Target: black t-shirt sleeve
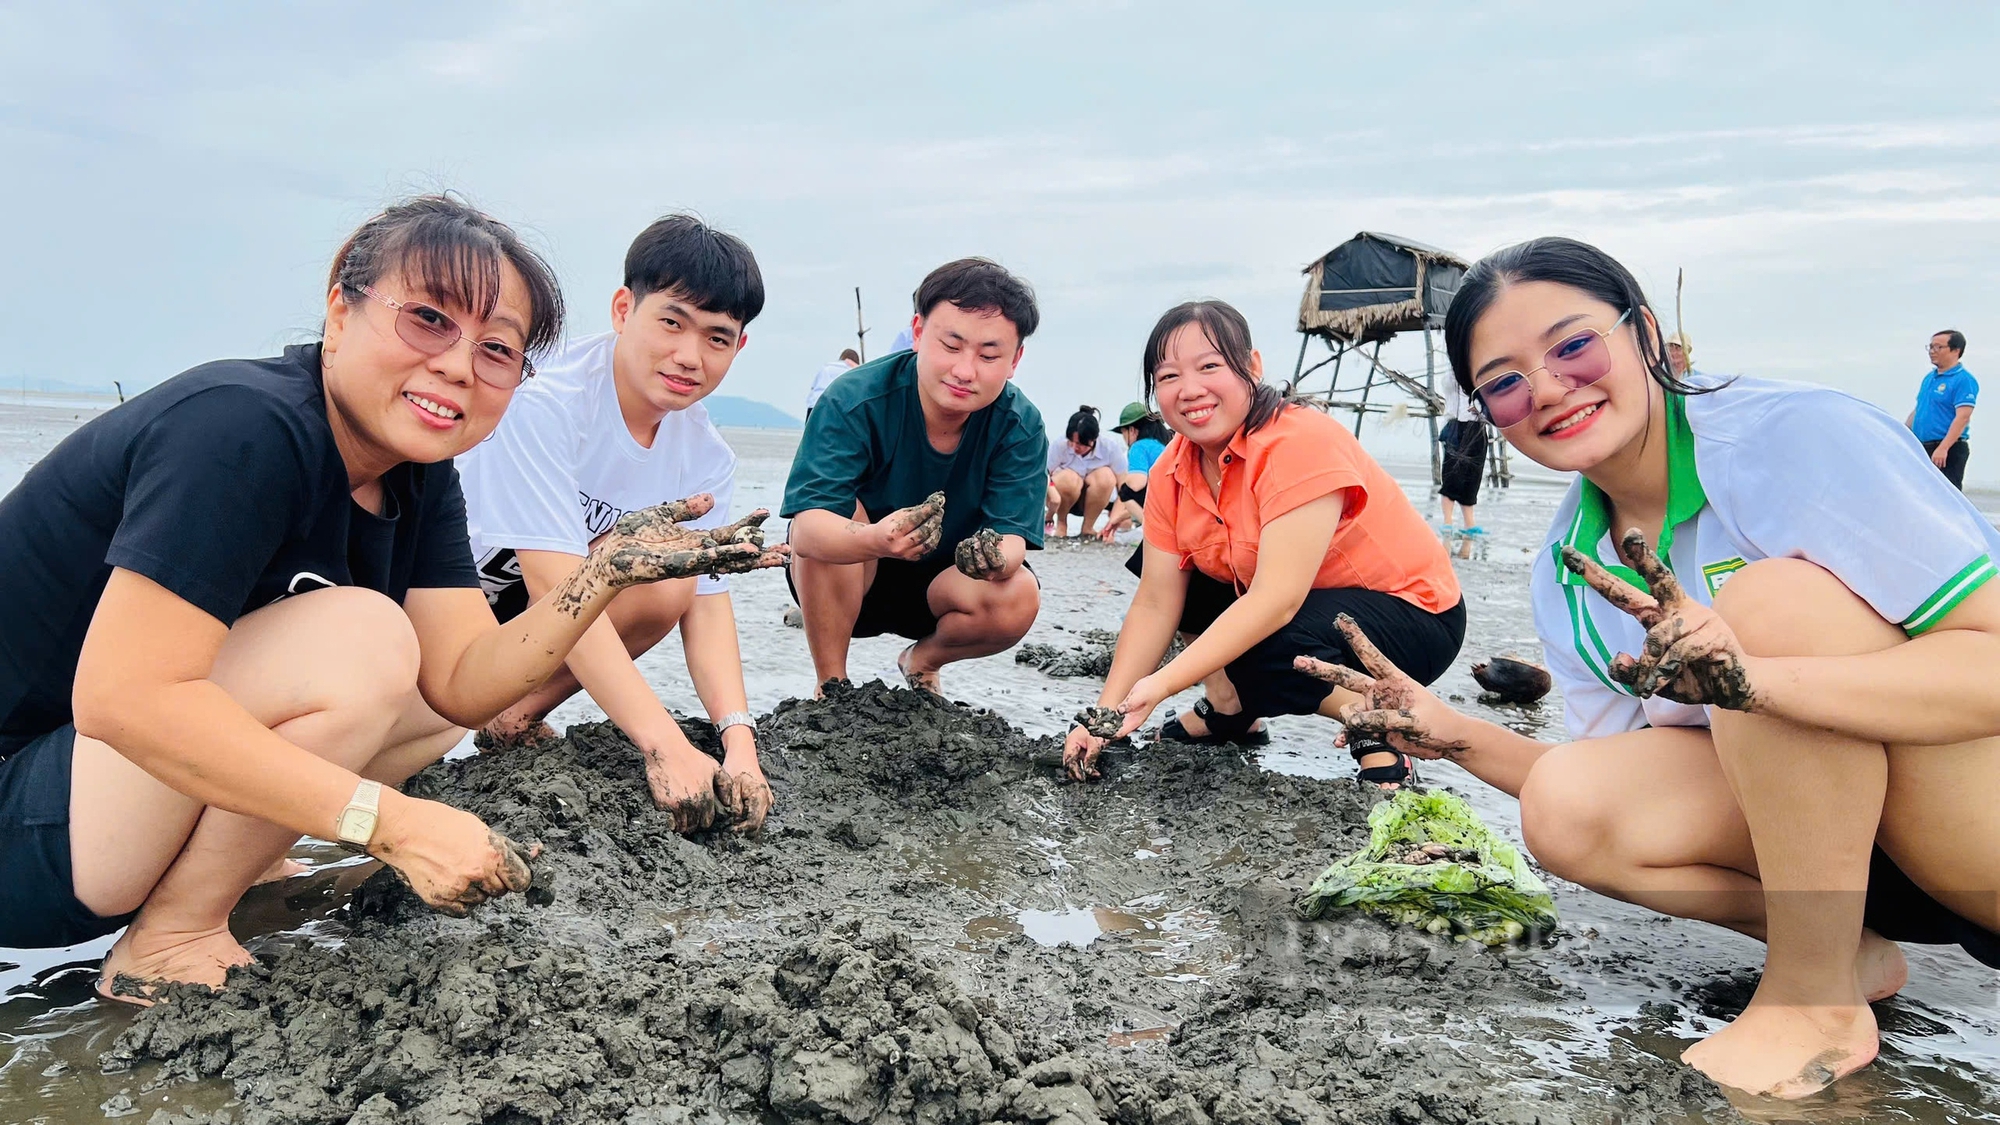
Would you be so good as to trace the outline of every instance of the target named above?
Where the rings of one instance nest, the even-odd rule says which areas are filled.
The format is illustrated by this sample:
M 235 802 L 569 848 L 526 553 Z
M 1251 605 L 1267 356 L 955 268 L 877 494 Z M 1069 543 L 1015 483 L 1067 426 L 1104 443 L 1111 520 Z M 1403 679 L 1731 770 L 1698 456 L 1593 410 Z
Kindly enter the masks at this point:
M 480 584 L 471 554 L 465 498 L 456 466 L 448 461 L 428 467 L 424 475 L 424 495 L 420 526 L 417 530 L 417 547 L 408 585 L 409 589 L 432 588 L 477 588 Z
M 128 447 L 123 509 L 103 563 L 142 574 L 227 625 L 233 625 L 262 574 L 318 490 L 315 479 L 319 467 L 301 417 L 277 398 L 243 386 L 220 386 L 196 393 L 163 411 L 137 434 Z M 95 566 L 100 560 L 76 560 L 79 566 Z

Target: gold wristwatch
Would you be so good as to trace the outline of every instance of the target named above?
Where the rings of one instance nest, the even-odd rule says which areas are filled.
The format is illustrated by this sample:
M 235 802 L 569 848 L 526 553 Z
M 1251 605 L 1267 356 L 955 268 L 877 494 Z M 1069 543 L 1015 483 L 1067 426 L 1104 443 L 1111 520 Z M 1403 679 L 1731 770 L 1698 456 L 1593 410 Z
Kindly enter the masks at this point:
M 363 780 L 358 785 L 352 797 L 340 814 L 336 823 L 336 834 L 340 842 L 365 851 L 377 828 L 382 783 L 371 780 Z

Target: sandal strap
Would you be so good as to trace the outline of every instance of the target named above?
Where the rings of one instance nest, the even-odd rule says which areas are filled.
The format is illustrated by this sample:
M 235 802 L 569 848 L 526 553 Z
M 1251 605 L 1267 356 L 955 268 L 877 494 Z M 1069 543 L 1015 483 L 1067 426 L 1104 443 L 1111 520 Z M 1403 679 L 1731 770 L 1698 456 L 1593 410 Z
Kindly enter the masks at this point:
M 1212 703 L 1204 696 L 1195 703 L 1192 709 L 1203 721 L 1211 735 L 1224 739 L 1235 739 L 1251 733 L 1251 728 L 1258 719 L 1246 711 L 1230 714 L 1221 713 L 1214 708 Z
M 1358 781 L 1369 783 L 1381 783 L 1385 782 L 1402 783 L 1408 782 L 1413 772 L 1411 760 L 1405 755 L 1398 754 L 1398 760 L 1395 764 L 1365 767 L 1357 771 L 1356 777 Z

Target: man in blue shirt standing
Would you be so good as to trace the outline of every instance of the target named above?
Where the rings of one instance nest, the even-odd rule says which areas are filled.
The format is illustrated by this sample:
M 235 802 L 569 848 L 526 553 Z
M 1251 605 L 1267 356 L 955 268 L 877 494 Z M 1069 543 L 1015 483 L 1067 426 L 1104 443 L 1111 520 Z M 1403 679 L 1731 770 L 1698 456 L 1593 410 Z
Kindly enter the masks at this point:
M 1978 393 L 1978 383 L 1960 362 L 1967 341 L 1958 330 L 1944 330 L 1932 335 L 1928 352 L 1935 369 L 1924 377 L 1913 411 L 1906 423 L 1953 485 L 1962 491 L 1964 470 L 1969 456 L 1969 425 Z

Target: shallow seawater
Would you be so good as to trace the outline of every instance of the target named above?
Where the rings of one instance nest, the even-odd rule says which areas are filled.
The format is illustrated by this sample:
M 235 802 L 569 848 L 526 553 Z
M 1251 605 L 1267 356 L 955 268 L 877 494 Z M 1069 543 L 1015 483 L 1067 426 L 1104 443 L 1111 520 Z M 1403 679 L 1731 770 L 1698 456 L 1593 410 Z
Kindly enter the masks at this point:
M 1564 925 L 1550 953 L 1549 970 L 1581 998 L 1531 1012 L 1533 1037 L 1512 1030 L 1523 1063 L 1518 1073 L 1494 1076 L 1524 1091 L 1573 1076 L 1615 1081 L 1613 1047 L 1625 1044 L 1669 1059 L 1728 1020 L 1761 960 L 1761 946 L 1737 935 L 1652 914 L 1552 879 Z M 976 945 L 1025 940 L 1044 946 L 1136 954 L 1168 974 L 1197 979 L 1228 971 L 1243 947 L 1230 919 L 1191 910 L 1166 887 L 1145 887 L 1127 898 L 1084 895 L 1066 872 L 1095 848 L 1129 862 L 1170 854 L 1176 843 L 1138 816 L 1102 838 L 1081 843 L 1052 811 L 1029 852 L 1000 849 L 973 824 L 945 845 L 896 853 L 906 873 L 959 887 L 967 903 L 956 940 Z M 1826 1122 L 1897 1121 L 1936 1123 L 2000 1119 L 2000 974 L 1953 949 L 1910 946 L 1912 983 L 1902 995 L 1876 1007 L 1885 1045 L 1880 1062 L 1819 1098 L 1795 1105 L 1743 1104 L 1739 1108 L 1753 1120 Z M 156 1108 L 213 1108 L 229 1098 L 222 1082 L 147 1089 L 148 1073 L 101 1075 L 96 1061 L 130 1015 L 91 996 L 95 964 L 109 940 L 69 950 L 0 953 L 0 1121 L 146 1120 Z M 1525 593 L 1530 560 L 1561 492 L 1556 483 L 1530 479 L 1488 494 L 1478 513 L 1489 532 L 1457 566 L 1468 595 L 1470 632 L 1459 662 L 1436 686 L 1448 699 L 1534 736 L 1559 738 L 1560 701 L 1522 708 L 1482 708 L 1467 669 L 1476 659 L 1509 654 L 1540 660 Z M 1060 542 L 1034 560 L 1044 588 L 1044 609 L 1029 640 L 1064 646 L 1089 629 L 1116 629 L 1136 581 L 1120 565 L 1132 548 Z M 789 600 L 779 575 L 755 574 L 732 579 L 752 708 L 759 713 L 814 687 L 803 634 L 781 622 Z M 946 694 L 996 711 L 1032 735 L 1059 734 L 1079 707 L 1095 701 L 1097 681 L 1051 679 L 1002 655 L 946 669 Z M 345 855 L 317 845 L 298 853 L 317 867 L 312 874 L 254 892 L 236 917 L 238 933 L 272 933 L 259 943 L 340 940 L 340 926 L 325 916 L 364 869 L 336 864 Z M 1278 719 L 1261 762 L 1274 770 L 1316 777 L 1345 777 L 1353 765 L 1332 743 L 1333 724 L 1308 717 Z M 731 433 L 741 459 L 739 505 L 776 507 L 796 435 L 762 431 Z M 1490 825 L 1519 840 L 1516 804 L 1447 764 L 1425 763 L 1425 779 L 1463 792 Z M 669 706 L 700 714 L 678 644 L 670 639 L 640 663 Z M 680 932 L 721 943 L 748 920 L 715 909 L 661 918 Z M 849 669 L 856 680 L 891 675 L 900 640 L 857 641 Z M 1160 1049 L 1172 1020 L 1134 1020 L 1111 1044 L 1136 1050 Z M 1420 467 L 1392 466 L 1422 511 L 1435 511 Z M 1265 831 L 1312 832 L 1312 826 L 1230 825 L 1247 857 Z M 1032 891 L 1011 901 L 986 891 L 1035 863 Z M 602 717 L 585 699 L 557 711 L 557 725 Z M 1453 1033 L 1472 1042 L 1483 1029 L 1452 1024 Z M 63 432 L 52 424 L 31 431 L 51 442 Z M 1231 847 L 1219 847 L 1214 869 L 1229 867 Z M 27 440 L 0 427 L 0 445 Z M 1337 837 L 1326 844 L 1328 862 L 1343 848 Z

